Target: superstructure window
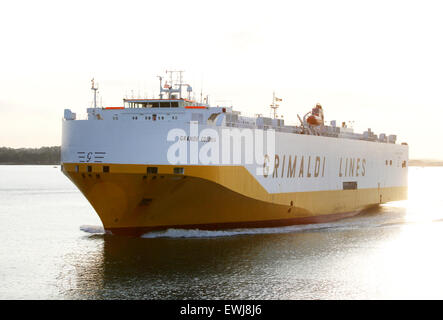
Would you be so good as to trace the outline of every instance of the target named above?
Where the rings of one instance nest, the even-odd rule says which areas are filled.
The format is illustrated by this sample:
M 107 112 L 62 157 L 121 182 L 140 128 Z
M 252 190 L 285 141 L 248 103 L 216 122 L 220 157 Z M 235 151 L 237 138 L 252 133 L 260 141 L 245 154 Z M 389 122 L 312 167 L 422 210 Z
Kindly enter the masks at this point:
M 103 171 L 104 173 L 108 173 L 109 171 L 109 166 L 103 166 Z

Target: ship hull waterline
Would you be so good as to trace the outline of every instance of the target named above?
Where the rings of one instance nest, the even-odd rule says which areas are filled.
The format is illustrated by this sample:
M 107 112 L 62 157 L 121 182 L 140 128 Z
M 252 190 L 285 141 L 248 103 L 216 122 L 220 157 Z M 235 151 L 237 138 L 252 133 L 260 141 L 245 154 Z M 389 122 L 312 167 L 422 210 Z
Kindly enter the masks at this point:
M 271 194 L 266 192 L 243 167 L 224 166 L 185 166 L 185 174 L 173 174 L 174 166 L 164 165 L 158 166 L 158 172 L 154 174 L 146 172 L 147 165 L 63 163 L 63 172 L 81 191 L 96 211 L 106 231 L 113 234 L 132 235 L 136 236 L 152 231 L 165 230 L 171 228 L 185 229 L 218 230 L 240 228 L 259 228 L 331 222 L 358 214 L 363 209 L 388 202 L 407 199 L 407 187 L 368 188 L 351 190 L 335 190 Z M 109 172 L 103 172 L 103 166 L 108 167 Z

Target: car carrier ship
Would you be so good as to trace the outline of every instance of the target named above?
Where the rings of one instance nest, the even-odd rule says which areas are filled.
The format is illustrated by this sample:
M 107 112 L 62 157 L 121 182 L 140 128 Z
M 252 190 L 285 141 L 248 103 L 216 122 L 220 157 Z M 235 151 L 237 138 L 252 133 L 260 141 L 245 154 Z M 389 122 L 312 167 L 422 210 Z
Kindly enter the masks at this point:
M 376 134 L 369 129 L 362 133 L 356 133 L 344 123 L 337 125 L 335 120 L 326 125 L 322 107 L 319 103 L 301 118 L 299 125 L 287 125 L 276 113 L 280 99 L 274 95 L 271 106 L 274 116 L 266 117 L 260 115 L 248 117 L 228 106 L 211 106 L 208 99 L 192 99 L 192 87 L 182 81 L 182 71 L 168 71 L 166 80 L 159 76 L 160 92 L 158 99 L 124 98 L 122 107 L 96 107 L 96 88 L 93 81 L 94 106 L 87 109 L 87 119 L 79 119 L 70 109 L 65 109 L 62 124 L 61 168 L 63 172 L 81 191 L 98 214 L 107 233 L 139 235 L 150 231 L 174 228 L 214 230 L 219 229 L 284 226 L 298 224 L 323 223 L 355 215 L 365 208 L 387 202 L 407 199 L 408 161 L 408 144 L 397 144 L 395 135 Z M 187 98 L 181 92 L 186 88 Z

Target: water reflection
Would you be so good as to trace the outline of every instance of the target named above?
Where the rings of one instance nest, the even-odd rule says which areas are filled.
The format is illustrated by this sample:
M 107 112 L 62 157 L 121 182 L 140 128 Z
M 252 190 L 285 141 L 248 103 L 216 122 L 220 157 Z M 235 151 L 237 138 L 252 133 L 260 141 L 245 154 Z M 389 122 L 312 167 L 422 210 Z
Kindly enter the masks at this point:
M 443 278 L 440 273 L 443 267 L 443 260 L 440 253 L 441 249 L 443 224 L 442 222 L 421 222 L 404 225 L 400 228 L 397 236 L 390 241 L 386 243 L 383 249 L 375 256 L 378 262 L 376 271 L 379 276 L 378 282 L 380 298 L 409 299 L 441 299 L 443 296 Z
M 292 233 L 244 235 L 229 237 L 181 239 L 156 238 L 152 239 L 121 237 L 105 235 L 101 239 L 104 244 L 102 250 L 94 252 L 97 257 L 82 265 L 85 269 L 79 272 L 77 281 L 82 296 L 90 298 L 149 299 L 320 299 L 339 298 L 345 294 L 359 298 L 363 297 L 358 287 L 362 282 L 359 275 L 367 269 L 362 261 L 368 261 L 368 255 L 380 246 L 375 244 L 386 240 L 384 233 L 374 228 L 363 237 L 355 237 L 361 232 L 362 222 L 348 221 L 348 226 L 332 226 L 328 233 L 324 228 Z M 91 281 L 100 285 L 90 287 Z M 363 221 L 371 218 L 370 213 Z M 94 236 L 93 242 L 99 240 Z
M 104 243 L 103 235 L 83 235 L 79 240 L 78 247 L 72 249 L 74 251 L 63 255 L 62 260 L 57 266 L 54 266 L 55 269 L 59 270 L 56 276 L 56 286 L 58 290 L 58 296 L 70 299 L 82 299 L 95 298 L 97 293 L 105 289 L 104 282 L 104 268 L 105 258 L 103 253 Z
M 417 170 L 410 173 L 410 201 L 393 203 L 369 210 L 356 217 L 333 223 L 313 227 L 283 228 L 274 231 L 252 232 L 248 230 L 238 231 L 226 236 L 213 236 L 209 233 L 193 234 L 194 238 L 176 237 L 176 233 L 168 233 L 169 237 L 138 238 L 101 235 L 84 236 L 82 240 L 90 243 L 91 250 L 66 256 L 75 269 L 61 270 L 69 276 L 75 275 L 74 285 L 68 284 L 69 289 L 62 292 L 65 297 L 88 299 L 302 299 L 398 299 L 443 298 L 442 260 L 439 253 L 443 237 L 443 223 L 438 221 L 443 218 L 441 210 L 442 198 L 438 196 L 438 190 L 433 188 L 423 192 L 425 183 L 443 178 L 443 170 Z
M 146 238 L 116 237 L 102 234 L 99 219 L 88 202 L 66 177 L 53 167 L 37 166 L 0 166 L 0 238 L 2 245 L 0 252 L 0 298 L 13 299 L 273 299 L 376 299 L 443 298 L 443 264 L 440 253 L 443 240 L 443 198 L 440 194 L 439 181 L 443 181 L 443 168 L 409 168 L 409 200 L 390 204 L 369 210 L 356 217 L 329 224 L 256 230 L 246 229 L 215 233 L 193 231 L 186 233 L 176 230 L 160 234 L 151 234 Z

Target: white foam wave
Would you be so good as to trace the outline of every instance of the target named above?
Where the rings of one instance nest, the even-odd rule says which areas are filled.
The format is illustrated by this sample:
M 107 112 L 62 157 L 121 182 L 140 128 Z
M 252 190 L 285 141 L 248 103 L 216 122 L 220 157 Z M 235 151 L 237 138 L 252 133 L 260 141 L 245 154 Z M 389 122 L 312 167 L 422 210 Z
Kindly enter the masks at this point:
M 240 235 L 268 234 L 291 233 L 301 232 L 309 230 L 315 231 L 320 229 L 343 228 L 343 225 L 338 225 L 335 223 L 326 223 L 322 224 L 298 225 L 284 227 L 264 228 L 246 228 L 240 229 L 218 230 L 183 229 L 175 229 L 173 228 L 162 231 L 149 232 L 142 235 L 141 238 L 203 238 L 224 237 L 228 237 Z
M 106 233 L 103 227 L 102 226 L 86 225 L 82 225 L 81 227 L 80 225 L 80 230 L 86 232 L 86 233 L 97 234 L 104 234 Z
M 343 231 L 371 227 L 381 227 L 389 225 L 389 222 L 398 221 L 389 215 L 377 215 L 375 216 L 363 216 L 346 219 L 328 223 L 323 223 L 303 225 L 295 225 L 283 227 L 263 228 L 242 228 L 222 230 L 179 229 L 171 228 L 166 230 L 149 232 L 142 235 L 141 238 L 205 238 L 228 237 L 243 235 L 268 234 L 279 234 L 303 232 L 312 231 L 312 232 L 321 231 Z M 92 234 L 107 234 L 102 226 L 82 225 L 79 230 Z

